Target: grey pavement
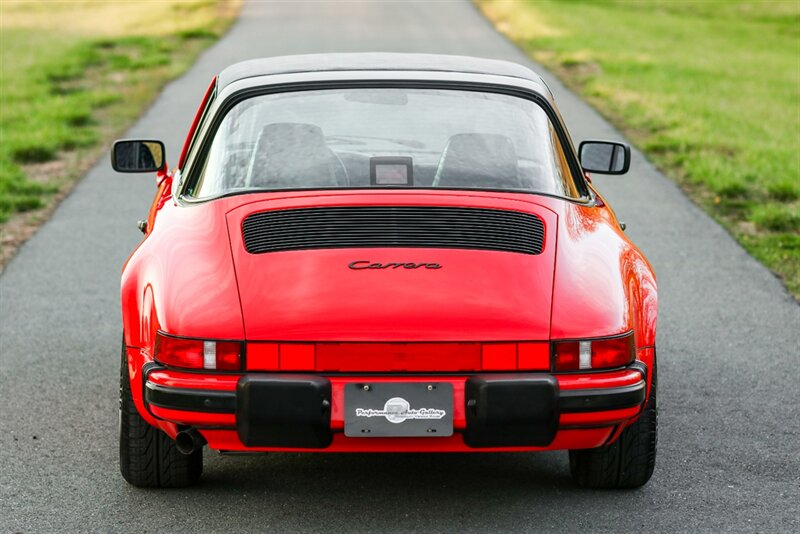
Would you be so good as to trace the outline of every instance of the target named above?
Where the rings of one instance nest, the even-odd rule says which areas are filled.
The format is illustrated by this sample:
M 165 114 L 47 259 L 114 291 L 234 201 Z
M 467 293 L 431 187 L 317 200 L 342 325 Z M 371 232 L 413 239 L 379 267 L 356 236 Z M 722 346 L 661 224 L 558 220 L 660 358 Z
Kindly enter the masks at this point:
M 717 225 L 635 151 L 632 172 L 624 177 L 600 177 L 595 180 L 655 267 L 659 281 L 660 436 L 656 471 L 648 486 L 638 491 L 585 491 L 571 484 L 565 453 L 522 454 L 380 455 L 277 454 L 254 457 L 223 457 L 207 452 L 202 486 L 173 492 L 130 488 L 119 475 L 117 460 L 117 389 L 120 318 L 118 292 L 120 267 L 141 238 L 134 222 L 145 214 L 156 185 L 150 176 L 115 175 L 103 158 L 8 266 L 0 278 L 0 527 L 4 531 L 462 531 L 745 531 L 784 532 L 800 530 L 800 371 L 800 308 L 773 275 L 751 258 Z M 588 138 L 621 138 L 607 122 L 496 32 L 468 2 L 248 3 L 232 29 L 181 78 L 171 84 L 128 133 L 165 138 L 173 164 L 202 93 L 215 73 L 231 63 L 248 58 L 306 52 L 379 51 L 454 53 L 507 59 L 528 64 L 545 76 L 555 93 L 575 142 Z

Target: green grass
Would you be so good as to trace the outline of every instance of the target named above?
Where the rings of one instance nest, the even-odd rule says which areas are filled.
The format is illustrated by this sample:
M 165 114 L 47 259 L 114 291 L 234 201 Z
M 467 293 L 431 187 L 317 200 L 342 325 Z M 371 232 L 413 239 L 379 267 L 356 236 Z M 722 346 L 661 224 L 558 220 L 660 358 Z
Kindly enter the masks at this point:
M 749 252 L 781 276 L 792 294 L 800 297 L 800 2 L 682 1 L 549 1 L 511 2 L 479 0 L 478 4 L 489 18 L 535 59 L 551 69 L 618 126 L 660 168 L 679 183 L 687 193 L 730 231 Z
M 98 149 L 137 117 L 165 83 L 185 70 L 200 51 L 214 41 L 233 19 L 239 3 L 203 0 L 121 3 L 62 2 L 48 4 L 4 0 L 0 6 L 0 225 L 23 213 L 47 207 L 61 193 L 68 189 L 98 155 Z

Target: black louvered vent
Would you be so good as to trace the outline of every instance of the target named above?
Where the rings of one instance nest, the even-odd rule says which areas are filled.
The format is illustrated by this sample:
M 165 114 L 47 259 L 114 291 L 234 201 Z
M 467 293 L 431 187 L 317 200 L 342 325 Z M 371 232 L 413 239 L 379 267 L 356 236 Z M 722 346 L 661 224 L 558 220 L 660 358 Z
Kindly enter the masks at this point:
M 541 254 L 544 238 L 544 225 L 540 218 L 534 215 L 513 211 L 476 208 L 412 206 L 348 206 L 296 209 L 269 211 L 251 214 L 243 222 L 243 235 L 247 251 L 254 254 L 291 250 L 333 248 L 379 248 L 386 247 L 474 249 L 504 251 L 529 254 Z

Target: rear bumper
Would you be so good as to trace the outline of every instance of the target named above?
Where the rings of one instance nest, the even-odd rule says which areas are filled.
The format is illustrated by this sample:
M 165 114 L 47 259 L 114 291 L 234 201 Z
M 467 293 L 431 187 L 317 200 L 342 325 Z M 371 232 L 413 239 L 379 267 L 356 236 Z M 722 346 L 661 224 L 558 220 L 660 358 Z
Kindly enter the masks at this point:
M 164 386 L 147 380 L 145 387 L 145 400 L 151 408 L 201 413 L 225 415 L 233 415 L 236 411 L 236 391 L 221 391 Z M 641 406 L 645 399 L 646 385 L 643 379 L 633 384 L 615 387 L 584 389 L 559 390 L 558 409 L 560 414 L 578 414 L 582 413 L 623 410 Z M 228 423 L 227 418 L 211 418 L 204 418 L 206 423 L 211 419 L 217 419 L 220 424 Z M 573 424 L 581 421 L 580 417 L 568 418 Z M 359 382 L 370 379 L 359 377 Z M 432 379 L 439 382 L 439 376 Z M 336 421 L 332 421 L 332 425 L 336 427 Z
M 198 427 L 213 448 L 240 451 L 297 450 L 353 451 L 464 451 L 480 449 L 491 450 L 548 450 L 599 446 L 614 438 L 617 430 L 638 416 L 646 399 L 647 369 L 639 360 L 628 368 L 613 371 L 578 374 L 518 373 L 509 374 L 489 373 L 463 376 L 411 376 L 407 375 L 367 376 L 265 374 L 259 373 L 220 375 L 179 372 L 148 363 L 143 370 L 143 396 L 146 409 L 156 419 L 176 424 Z M 344 436 L 345 415 L 344 394 L 346 384 L 380 382 L 434 382 L 451 384 L 453 392 L 453 435 L 448 437 L 356 438 Z M 259 414 L 270 420 L 259 419 L 257 425 L 278 423 L 295 429 L 276 441 L 264 441 L 263 437 L 277 428 L 261 433 L 262 439 L 252 439 L 257 433 L 242 427 L 253 426 L 251 414 L 243 412 L 243 390 L 239 384 L 263 379 L 291 391 L 297 380 L 315 383 L 310 396 L 321 395 L 322 407 L 304 408 L 289 417 L 285 406 L 279 414 Z M 535 391 L 521 385 L 532 378 L 534 382 L 551 382 L 553 386 L 552 406 L 545 414 L 520 408 L 519 399 L 537 399 Z M 477 402 L 490 410 L 475 410 L 476 398 L 481 387 L 493 393 Z M 301 394 L 290 406 L 305 402 Z M 537 401 L 527 401 L 527 405 L 542 404 Z M 504 394 L 500 387 L 512 388 Z M 504 407 L 503 402 L 514 402 Z M 513 400 L 502 401 L 504 396 Z

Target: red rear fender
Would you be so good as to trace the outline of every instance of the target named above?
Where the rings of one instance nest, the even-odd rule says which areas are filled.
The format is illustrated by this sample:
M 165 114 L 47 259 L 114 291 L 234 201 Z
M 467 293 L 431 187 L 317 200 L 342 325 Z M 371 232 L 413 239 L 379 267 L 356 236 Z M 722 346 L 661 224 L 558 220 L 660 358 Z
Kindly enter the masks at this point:
M 222 204 L 211 202 L 189 207 L 180 207 L 169 201 L 159 212 L 158 223 L 129 260 L 123 273 L 122 286 L 123 316 L 128 345 L 148 349 L 152 347 L 154 331 L 159 330 L 187 337 L 233 339 L 244 339 L 244 334 L 239 299 Z
M 571 339 L 606 336 L 633 330 L 637 347 L 652 346 L 655 342 L 657 306 L 655 276 L 649 264 L 639 250 L 631 243 L 620 229 L 612 212 L 606 207 L 591 207 L 563 202 L 563 210 L 560 215 L 560 230 L 553 295 L 552 339 Z

